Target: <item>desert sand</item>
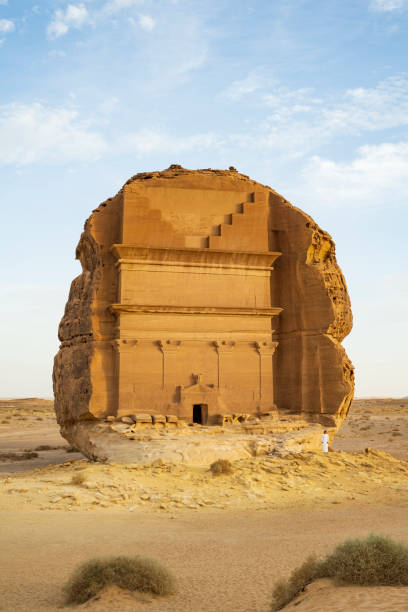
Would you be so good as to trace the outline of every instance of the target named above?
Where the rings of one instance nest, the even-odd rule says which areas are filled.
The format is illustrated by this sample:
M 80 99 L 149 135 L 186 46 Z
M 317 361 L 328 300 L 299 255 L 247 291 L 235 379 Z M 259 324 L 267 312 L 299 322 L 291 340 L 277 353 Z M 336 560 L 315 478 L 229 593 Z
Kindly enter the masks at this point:
M 179 587 L 176 596 L 144 602 L 113 587 L 79 608 L 99 611 L 118 610 L 217 611 L 268 612 L 275 580 L 286 575 L 312 553 L 323 555 L 348 537 L 362 537 L 372 532 L 386 534 L 408 544 L 407 504 L 408 500 L 408 451 L 406 435 L 408 427 L 408 401 L 357 401 L 332 446 L 337 451 L 326 454 L 311 451 L 296 455 L 260 457 L 235 462 L 232 476 L 213 477 L 207 468 L 194 469 L 181 465 L 125 466 L 91 463 L 70 450 L 59 435 L 51 403 L 27 402 L 3 402 L 0 406 L 0 460 L 7 453 L 37 452 L 38 457 L 20 461 L 11 458 L 0 461 L 1 564 L 0 589 L 0 611 L 58 611 L 63 605 L 62 586 L 78 563 L 95 556 L 145 554 L 161 560 L 178 577 Z M 334 586 L 328 580 L 311 584 L 287 610 L 407 610 L 408 588 L 362 588 Z M 57 448 L 35 451 L 41 444 Z

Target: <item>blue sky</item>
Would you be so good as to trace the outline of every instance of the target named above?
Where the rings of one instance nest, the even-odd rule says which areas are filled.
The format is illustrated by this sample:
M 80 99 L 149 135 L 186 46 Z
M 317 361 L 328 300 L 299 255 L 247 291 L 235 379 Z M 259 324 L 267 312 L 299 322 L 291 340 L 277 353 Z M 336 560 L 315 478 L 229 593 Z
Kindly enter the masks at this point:
M 407 287 L 408 121 L 408 0 L 205 0 L 71 0 L 0 0 L 0 186 L 2 241 L 0 315 L 0 396 L 51 396 L 52 357 L 58 349 L 57 330 L 72 279 L 81 271 L 73 256 L 85 219 L 93 208 L 115 192 L 135 172 L 165 168 L 176 162 L 188 168 L 226 168 L 232 166 L 280 192 L 289 200 L 309 213 L 336 240 L 338 260 L 348 283 L 355 320 L 354 329 L 344 344 L 356 368 L 357 396 L 397 396 L 408 395 L 408 291 Z

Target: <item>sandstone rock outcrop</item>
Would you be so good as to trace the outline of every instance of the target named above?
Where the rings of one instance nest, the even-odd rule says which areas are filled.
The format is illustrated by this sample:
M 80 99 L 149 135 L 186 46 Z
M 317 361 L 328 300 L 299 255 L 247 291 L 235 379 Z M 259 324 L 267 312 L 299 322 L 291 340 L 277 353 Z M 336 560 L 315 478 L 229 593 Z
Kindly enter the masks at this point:
M 282 418 L 318 423 L 335 430 L 346 417 L 353 395 L 353 368 L 341 344 L 353 324 L 344 276 L 336 263 L 334 242 L 307 214 L 296 208 L 276 192 L 233 170 L 188 170 L 172 165 L 167 171 L 138 174 L 128 181 L 116 196 L 101 204 L 87 220 L 75 254 L 82 264 L 82 274 L 73 281 L 59 332 L 61 347 L 55 358 L 53 375 L 56 413 L 63 435 L 89 456 L 99 456 L 85 441 L 90 426 L 102 420 L 128 416 L 136 425 L 165 428 L 178 421 L 210 425 L 244 426 L 246 421 L 268 415 L 276 421 Z

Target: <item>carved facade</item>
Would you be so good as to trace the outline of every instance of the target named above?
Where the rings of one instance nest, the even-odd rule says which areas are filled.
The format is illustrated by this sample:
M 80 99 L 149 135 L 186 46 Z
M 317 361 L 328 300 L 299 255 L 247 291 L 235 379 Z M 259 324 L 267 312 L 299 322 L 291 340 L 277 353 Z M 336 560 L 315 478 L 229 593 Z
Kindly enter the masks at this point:
M 66 426 L 80 420 L 142 413 L 171 415 L 204 424 L 219 422 L 222 415 L 268 412 L 278 409 L 306 415 L 332 425 L 346 415 L 353 393 L 352 367 L 339 342 L 351 329 L 351 314 L 344 280 L 335 260 L 333 242 L 307 215 L 296 209 L 275 192 L 233 171 L 190 171 L 173 166 L 165 172 L 139 175 L 130 180 L 115 197 L 100 205 L 87 221 L 77 251 L 84 272 L 73 283 L 60 329 L 61 349 L 55 360 L 54 383 L 58 421 Z

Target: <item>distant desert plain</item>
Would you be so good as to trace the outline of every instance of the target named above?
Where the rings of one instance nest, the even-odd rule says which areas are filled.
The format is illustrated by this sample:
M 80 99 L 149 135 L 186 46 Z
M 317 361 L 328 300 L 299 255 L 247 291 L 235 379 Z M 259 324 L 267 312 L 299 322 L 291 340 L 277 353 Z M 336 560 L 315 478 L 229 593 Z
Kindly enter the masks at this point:
M 96 611 L 269 612 L 273 587 L 278 578 L 286 577 L 311 554 L 324 555 L 349 537 L 363 537 L 371 533 L 388 535 L 408 546 L 408 398 L 402 399 L 355 399 L 349 415 L 326 454 L 314 451 L 278 456 L 262 456 L 234 461 L 232 475 L 213 476 L 208 467 L 194 468 L 183 465 L 167 465 L 158 461 L 146 467 L 89 462 L 60 436 L 51 400 L 27 399 L 0 401 L 0 496 L 1 534 L 0 611 L 48 612 L 64 609 L 63 586 L 77 564 L 94 557 L 143 554 L 161 561 L 177 576 L 178 592 L 171 597 L 143 599 L 112 586 L 77 608 Z M 314 582 L 283 610 L 311 611 L 408 611 L 408 587 L 364 587 L 338 586 L 326 579 Z

